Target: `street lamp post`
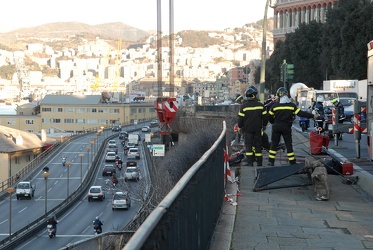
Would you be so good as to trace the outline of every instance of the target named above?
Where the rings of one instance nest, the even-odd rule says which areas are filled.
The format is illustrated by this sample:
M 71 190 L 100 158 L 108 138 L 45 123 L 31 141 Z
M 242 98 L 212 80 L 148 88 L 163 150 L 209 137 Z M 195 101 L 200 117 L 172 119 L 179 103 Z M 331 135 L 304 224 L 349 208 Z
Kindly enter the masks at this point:
M 91 148 L 90 147 L 86 147 L 86 149 L 88 153 L 88 168 L 90 165 L 90 152 Z
M 94 157 L 94 141 L 90 141 L 89 143 L 91 144 L 92 154 L 92 160 Z
M 78 156 L 80 157 L 80 170 L 81 184 L 82 182 L 83 175 L 82 166 L 82 159 L 84 156 L 83 152 L 82 154 L 81 152 Z
M 44 177 L 45 181 L 45 216 L 47 213 L 47 183 L 48 177 L 51 175 L 47 172 L 43 172 L 42 176 Z
M 14 188 L 10 187 L 6 189 L 6 192 L 10 193 L 9 194 L 10 205 L 9 216 L 9 240 L 11 241 L 12 224 L 12 194 L 15 190 Z
M 69 196 L 69 173 L 70 169 L 69 171 L 71 164 L 72 166 L 72 162 L 66 162 L 66 164 L 65 164 L 67 168 L 67 199 Z
M 95 151 L 97 155 L 98 150 L 98 146 L 97 141 L 98 137 L 97 136 L 97 132 L 95 137 L 93 137 L 93 138 L 95 145 Z

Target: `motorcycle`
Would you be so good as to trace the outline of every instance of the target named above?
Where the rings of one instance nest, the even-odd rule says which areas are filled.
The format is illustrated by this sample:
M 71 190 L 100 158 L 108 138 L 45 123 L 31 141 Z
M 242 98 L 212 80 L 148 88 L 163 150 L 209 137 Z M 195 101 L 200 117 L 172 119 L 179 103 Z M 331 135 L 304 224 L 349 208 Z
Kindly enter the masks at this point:
M 300 117 L 299 121 L 299 125 L 302 130 L 303 133 L 305 131 L 308 130 L 309 126 L 309 118 L 304 117 Z
M 123 164 L 120 160 L 117 165 L 117 166 L 120 172 L 122 170 L 122 166 Z
M 66 157 L 62 158 L 62 164 L 65 168 L 66 161 L 66 158 L 64 158 Z
M 47 230 L 49 238 L 57 237 L 56 236 L 56 229 L 52 226 L 54 225 L 48 224 L 47 226 Z
M 94 228 L 95 235 L 101 234 L 102 232 L 102 227 L 101 227 L 97 225 L 93 225 L 93 230 Z M 101 221 L 102 223 L 104 222 L 102 221 Z M 93 222 L 94 224 L 94 221 Z

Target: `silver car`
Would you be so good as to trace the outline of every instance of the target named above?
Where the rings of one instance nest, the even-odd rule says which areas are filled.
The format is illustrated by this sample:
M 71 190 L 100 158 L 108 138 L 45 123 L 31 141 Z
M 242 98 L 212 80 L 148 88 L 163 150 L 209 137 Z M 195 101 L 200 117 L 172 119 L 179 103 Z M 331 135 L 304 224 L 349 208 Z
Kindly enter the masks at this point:
M 140 176 L 138 167 L 134 166 L 131 166 L 126 168 L 124 180 L 126 181 L 131 180 L 139 181 L 139 178 Z
M 128 210 L 131 205 L 131 201 L 128 193 L 126 192 L 117 192 L 113 195 L 112 202 L 112 210 L 123 208 Z

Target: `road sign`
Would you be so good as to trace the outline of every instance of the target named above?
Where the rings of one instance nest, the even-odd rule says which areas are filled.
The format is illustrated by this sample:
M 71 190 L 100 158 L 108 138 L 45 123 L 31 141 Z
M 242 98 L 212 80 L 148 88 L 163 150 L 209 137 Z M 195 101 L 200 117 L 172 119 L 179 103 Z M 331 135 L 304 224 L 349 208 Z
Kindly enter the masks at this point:
M 165 145 L 163 144 L 153 144 L 153 156 L 164 156 L 165 154 Z

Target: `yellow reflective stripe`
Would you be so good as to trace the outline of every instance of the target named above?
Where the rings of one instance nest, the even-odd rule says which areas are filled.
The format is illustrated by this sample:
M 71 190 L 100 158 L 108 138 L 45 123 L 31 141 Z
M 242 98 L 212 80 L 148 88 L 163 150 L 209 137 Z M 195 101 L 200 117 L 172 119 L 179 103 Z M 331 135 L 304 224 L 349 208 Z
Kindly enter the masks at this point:
M 274 111 L 281 110 L 290 110 L 294 111 L 294 107 L 290 106 L 280 106 L 273 108 Z
M 248 156 L 252 156 L 253 154 L 253 152 L 246 152 L 247 157 Z
M 258 157 L 262 156 L 262 153 L 255 153 L 255 156 L 259 156 Z
M 295 159 L 294 155 L 293 157 L 288 157 L 289 162 L 290 161 L 295 160 Z
M 293 153 L 295 152 L 289 152 L 291 153 L 287 153 L 287 155 L 288 157 L 296 155 Z
M 267 111 L 265 109 L 262 113 L 262 115 L 266 115 L 267 113 Z
M 245 117 L 243 116 L 245 116 L 244 113 L 239 112 L 238 115 L 239 116 Z
M 276 156 L 274 155 L 269 155 L 270 160 L 271 159 L 275 159 Z
M 295 114 L 299 113 L 300 112 L 300 108 L 298 108 L 297 110 L 296 108 Z
M 261 110 L 264 108 L 261 106 L 257 106 L 253 107 L 246 107 L 242 110 L 245 111 L 257 110 Z
M 269 153 L 272 154 L 276 155 L 277 151 L 271 150 L 269 150 Z
M 274 112 L 270 111 L 269 112 L 270 115 L 274 115 Z

